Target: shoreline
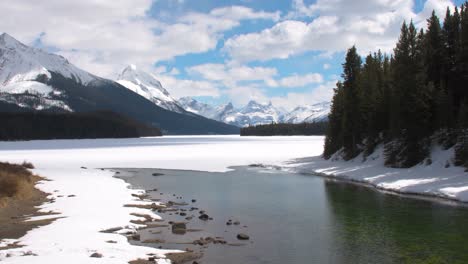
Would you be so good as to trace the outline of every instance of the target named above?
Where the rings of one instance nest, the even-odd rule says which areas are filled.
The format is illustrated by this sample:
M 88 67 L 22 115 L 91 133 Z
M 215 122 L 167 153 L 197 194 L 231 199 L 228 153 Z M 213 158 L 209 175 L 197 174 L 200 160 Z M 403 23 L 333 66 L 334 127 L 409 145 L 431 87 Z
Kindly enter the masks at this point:
M 322 177 L 326 179 L 336 180 L 352 184 L 356 184 L 374 189 L 380 192 L 416 199 L 433 201 L 454 206 L 468 206 L 468 173 L 464 167 L 460 167 L 452 166 L 448 167 L 444 164 L 450 164 L 450 150 L 445 151 L 435 157 L 431 165 L 425 165 L 421 164 L 410 168 L 389 168 L 383 165 L 383 153 L 381 149 L 375 153 L 366 160 L 361 160 L 360 156 L 352 160 L 348 161 L 336 160 L 326 160 L 319 156 L 291 160 L 286 162 L 279 166 L 271 165 L 263 165 L 270 168 L 284 170 L 289 172 Z
M 354 179 L 344 176 L 330 175 L 318 172 L 298 172 L 290 171 L 286 169 L 284 170 L 293 173 L 297 173 L 303 175 L 307 175 L 324 178 L 325 179 L 365 187 L 378 192 L 390 195 L 398 196 L 404 198 L 415 199 L 420 200 L 424 200 L 438 203 L 451 206 L 455 206 L 468 207 L 468 201 L 461 201 L 454 198 L 443 196 L 439 196 L 435 194 L 428 193 L 408 192 L 389 189 L 379 186 L 370 182 Z
M 169 196 L 170 190 L 161 190 L 153 188 L 151 189 L 143 189 L 144 193 L 137 197 L 142 202 L 153 202 L 151 206 L 143 206 L 144 208 L 152 211 L 162 218 L 156 221 L 158 222 L 146 221 L 140 222 L 141 227 L 135 230 L 137 232 L 126 236 L 130 244 L 137 246 L 143 245 L 160 249 L 181 250 L 178 252 L 165 254 L 166 258 L 175 264 L 194 263 L 203 262 L 203 258 L 205 251 L 211 246 L 216 245 L 230 247 L 235 247 L 242 246 L 247 241 L 252 244 L 252 241 L 239 239 L 230 241 L 224 238 L 225 233 L 215 235 L 213 230 L 209 227 L 210 222 L 220 218 L 216 215 L 211 215 L 202 208 L 199 208 L 200 204 L 198 200 L 194 199 L 185 200 L 183 193 L 181 196 L 174 194 Z M 116 173 L 113 177 L 123 180 L 131 186 L 128 188 L 142 190 L 142 188 L 133 184 L 128 180 L 134 177 L 136 172 L 140 170 L 152 170 L 157 168 L 113 168 L 108 170 Z M 155 263 L 148 260 L 138 259 L 129 263 L 134 264 L 138 264 Z M 194 227 L 198 222 L 203 222 L 204 227 Z M 131 207 L 143 207 L 135 203 L 134 205 L 124 205 Z M 232 225 L 239 225 L 237 220 L 229 224 Z M 154 178 L 160 176 L 158 173 L 152 173 Z M 178 229 L 180 225 L 182 225 L 181 229 Z
M 58 213 L 50 212 L 41 212 L 40 207 L 47 203 L 52 203 L 54 200 L 47 197 L 51 194 L 44 192 L 37 188 L 37 185 L 41 184 L 48 179 L 36 175 L 32 175 L 32 183 L 33 187 L 30 191 L 30 195 L 25 198 L 17 198 L 19 197 L 8 198 L 3 206 L 0 206 L 0 251 L 11 249 L 24 247 L 21 243 L 20 238 L 24 236 L 33 229 L 48 225 L 61 217 L 52 217 Z M 36 220 L 33 218 L 39 218 Z

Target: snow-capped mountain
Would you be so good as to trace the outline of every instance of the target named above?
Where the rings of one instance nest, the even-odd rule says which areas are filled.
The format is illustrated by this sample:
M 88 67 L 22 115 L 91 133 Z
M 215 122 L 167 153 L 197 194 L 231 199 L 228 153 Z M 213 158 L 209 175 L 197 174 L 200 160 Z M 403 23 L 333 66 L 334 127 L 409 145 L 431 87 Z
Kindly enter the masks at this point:
M 9 35 L 5 33 L 0 35 L 0 84 L 3 86 L 24 81 L 35 81 L 38 77 L 45 78 L 51 78 L 51 72 L 57 73 L 67 78 L 73 79 L 82 84 L 87 84 L 98 77 L 80 69 L 70 63 L 63 57 L 58 55 L 47 53 L 42 50 L 26 46 Z
M 281 121 L 281 112 L 273 106 L 271 102 L 268 104 L 262 104 L 255 101 L 251 100 L 248 104 L 236 112 L 232 111 L 228 113 L 221 117 L 222 121 L 229 124 L 233 124 L 242 127 L 251 125 L 266 124 L 273 123 L 277 123 Z
M 218 113 L 216 107 L 213 106 L 205 103 L 200 102 L 190 97 L 183 97 L 178 100 L 179 105 L 184 109 L 189 112 L 195 113 L 208 118 L 217 120 L 216 117 Z
M 98 77 L 75 66 L 61 56 L 49 53 L 42 50 L 27 46 L 5 33 L 0 36 L 0 111 L 13 111 L 36 110 L 88 112 L 92 111 L 105 110 L 117 113 L 147 124 L 158 127 L 166 134 L 235 134 L 239 132 L 238 128 L 197 115 L 180 109 L 180 113 L 167 110 L 159 106 L 152 100 L 142 96 L 114 81 Z M 140 85 L 144 83 L 149 95 L 153 95 L 160 90 L 161 96 L 167 96 L 165 102 L 174 101 L 160 85 L 159 82 L 151 80 L 147 75 L 136 75 Z M 144 90 L 139 85 L 138 89 Z M 153 89 L 149 89 L 150 84 Z
M 117 78 L 117 82 L 132 91 L 146 98 L 162 108 L 172 111 L 180 113 L 184 113 L 185 111 L 174 98 L 171 97 L 169 93 L 161 84 L 154 75 L 143 71 L 138 69 L 135 65 L 128 65 Z
M 276 107 L 271 102 L 268 104 L 262 104 L 252 100 L 248 104 L 241 108 L 237 109 L 230 103 L 216 107 L 205 103 L 202 103 L 190 97 L 184 97 L 179 100 L 179 104 L 187 111 L 193 112 L 215 120 L 241 127 L 252 125 L 269 124 L 273 122 L 278 123 L 284 122 L 285 123 L 320 122 L 328 120 L 328 115 L 330 111 L 330 102 L 324 102 L 311 105 L 299 106 L 289 112 Z
M 315 104 L 311 105 L 299 106 L 295 108 L 295 109 L 288 113 L 283 116 L 283 122 L 290 123 L 296 123 L 309 122 L 307 123 L 317 122 L 328 121 L 328 115 L 330 111 L 331 103 L 329 102 L 322 102 Z
M 48 53 L 36 48 L 28 47 L 4 32 L 0 37 L 0 101 L 40 110 L 51 108 L 57 108 L 69 111 L 73 110 L 68 105 L 59 98 L 62 93 L 46 83 L 52 78 L 52 74 L 59 74 L 64 77 L 71 79 L 78 83 L 85 85 L 100 78 L 78 68 L 61 56 Z M 28 94 L 31 96 L 18 96 L 22 94 Z
M 202 115 L 215 120 L 241 127 L 250 125 L 267 124 L 274 122 L 281 122 L 282 113 L 270 103 L 268 104 L 262 104 L 252 100 L 245 106 L 239 109 L 237 109 L 230 103 L 216 107 L 208 104 L 202 103 L 190 97 L 180 98 L 179 102 L 185 110 Z

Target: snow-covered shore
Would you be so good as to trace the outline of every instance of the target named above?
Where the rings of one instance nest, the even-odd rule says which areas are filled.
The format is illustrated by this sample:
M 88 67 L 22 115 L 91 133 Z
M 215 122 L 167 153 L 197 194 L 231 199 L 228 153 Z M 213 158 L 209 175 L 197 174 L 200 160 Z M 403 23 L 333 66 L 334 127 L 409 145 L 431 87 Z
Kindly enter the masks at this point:
M 323 137 L 308 137 L 242 138 L 238 136 L 187 136 L 185 137 L 173 137 L 130 139 L 68 140 L 14 142 L 0 142 L 0 160 L 19 163 L 28 160 L 36 166 L 34 172 L 51 180 L 42 182 L 37 187 L 50 194 L 54 202 L 42 205 L 40 211 L 47 212 L 51 211 L 61 213 L 50 217 L 62 217 L 51 224 L 32 230 L 18 240 L 25 247 L 0 251 L 0 261 L 4 263 L 89 263 L 123 263 L 140 258 L 148 259 L 148 254 L 155 254 L 160 257 L 168 251 L 131 245 L 124 236 L 98 232 L 110 228 L 124 226 L 133 229 L 139 227 L 129 221 L 140 219 L 130 214 L 137 213 L 159 217 L 148 210 L 123 206 L 138 203 L 132 195 L 142 191 L 131 190 L 123 180 L 114 178 L 112 172 L 97 168 L 150 168 L 183 169 L 211 171 L 227 171 L 229 166 L 257 163 L 278 164 L 290 159 L 321 154 Z M 89 258 L 94 251 L 102 254 L 103 258 Z M 157 263 L 167 263 L 169 260 L 161 259 Z M 106 243 L 111 240 L 118 243 Z
M 51 224 L 32 230 L 18 240 L 25 247 L 0 251 L 0 261 L 6 263 L 111 263 L 123 263 L 140 258 L 147 258 L 148 254 L 155 254 L 161 258 L 157 263 L 168 263 L 163 254 L 169 251 L 145 247 L 131 245 L 124 236 L 98 232 L 105 229 L 122 226 L 132 229 L 139 227 L 129 221 L 139 219 L 131 213 L 149 214 L 154 218 L 160 218 L 148 210 L 123 206 L 126 204 L 134 204 L 138 202 L 132 194 L 139 194 L 143 190 L 131 190 L 123 180 L 114 177 L 111 171 L 98 168 L 151 168 L 211 171 L 227 171 L 230 166 L 254 164 L 270 164 L 300 173 L 318 173 L 323 176 L 330 176 L 369 183 L 379 188 L 390 190 L 438 196 L 468 202 L 468 174 L 463 168 L 450 166 L 445 168 L 452 155 L 452 150 L 444 151 L 438 149 L 433 152 L 432 164 L 428 166 L 423 165 L 408 169 L 391 169 L 383 166 L 382 152 L 381 148 L 364 162 L 360 156 L 353 161 L 325 161 L 319 156 L 323 150 L 323 137 L 250 137 L 228 136 L 181 136 L 173 137 L 129 139 L 69 140 L 35 141 L 21 142 L 0 142 L 0 161 L 16 162 L 31 161 L 36 167 L 34 172 L 49 179 L 38 185 L 40 189 L 50 194 L 55 201 L 41 206 L 43 212 L 58 212 L 60 218 Z M 94 251 L 101 253 L 104 258 L 89 258 Z M 1 246 L 16 241 L 0 241 Z M 118 243 L 107 243 L 110 239 Z
M 453 166 L 452 160 L 454 156 L 453 149 L 443 150 L 438 147 L 434 148 L 431 155 L 432 164 L 428 165 L 423 164 L 407 169 L 403 169 L 389 168 L 384 166 L 383 149 L 381 146 L 370 156 L 364 160 L 361 155 L 350 161 L 332 160 L 325 160 L 319 156 L 297 159 L 289 162 L 283 167 L 287 170 L 300 173 L 309 173 L 329 177 L 365 183 L 380 189 L 399 193 L 416 194 L 443 198 L 463 202 L 468 202 L 468 172 L 465 172 L 465 168 Z

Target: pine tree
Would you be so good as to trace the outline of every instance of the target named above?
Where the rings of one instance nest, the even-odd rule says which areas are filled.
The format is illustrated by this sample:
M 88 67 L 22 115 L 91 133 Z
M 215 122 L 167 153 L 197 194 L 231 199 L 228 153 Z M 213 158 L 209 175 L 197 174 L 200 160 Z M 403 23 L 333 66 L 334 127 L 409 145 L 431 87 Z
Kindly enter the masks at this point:
M 408 27 L 405 22 L 401 29 L 401 34 L 394 52 L 393 73 L 392 102 L 390 107 L 391 115 L 391 137 L 401 143 L 399 144 L 388 144 L 386 147 L 386 153 L 388 160 L 387 165 L 401 167 L 399 166 L 410 167 L 423 160 L 428 152 L 423 146 L 422 140 L 427 136 L 430 129 L 430 107 L 429 100 L 430 98 L 428 86 L 425 84 L 426 76 L 423 65 L 424 44 L 425 36 L 423 32 L 418 33 L 412 21 Z
M 327 131 L 325 141 L 324 150 L 323 154 L 324 158 L 328 159 L 336 152 L 341 148 L 343 144 L 342 139 L 342 129 L 344 109 L 344 94 L 342 82 L 338 82 L 334 91 L 334 95 L 332 101 L 331 111 L 330 111 Z
M 360 110 L 362 118 L 361 124 L 364 130 L 361 137 L 365 138 L 365 155 L 371 154 L 379 141 L 379 133 L 381 130 L 382 122 L 385 118 L 384 113 L 385 109 L 381 107 L 384 105 L 383 98 L 383 92 L 384 88 L 383 83 L 383 56 L 380 51 L 373 55 L 369 54 L 366 58 L 362 71 L 359 86 L 360 84 Z
M 443 61 L 445 56 L 444 55 L 442 32 L 440 25 L 440 21 L 433 10 L 432 16 L 427 20 L 428 29 L 424 37 L 424 42 L 426 42 L 421 45 L 424 45 L 424 64 L 426 68 L 427 83 L 432 82 L 435 89 L 440 89 L 441 77 Z
M 343 65 L 343 79 L 344 101 L 343 132 L 344 159 L 348 160 L 353 158 L 359 154 L 359 149 L 358 144 L 360 144 L 362 139 L 361 135 L 362 131 L 360 122 L 362 121 L 361 117 L 359 97 L 360 92 L 359 87 L 359 82 L 361 67 L 361 59 L 357 52 L 356 48 L 354 45 L 347 53 L 345 62 Z
M 468 99 L 468 89 L 467 85 L 468 81 L 468 1 L 464 5 L 463 3 L 460 13 L 460 46 L 458 54 L 456 70 L 457 76 L 459 77 L 456 81 L 454 95 L 454 110 L 457 114 L 460 112 L 461 104 Z

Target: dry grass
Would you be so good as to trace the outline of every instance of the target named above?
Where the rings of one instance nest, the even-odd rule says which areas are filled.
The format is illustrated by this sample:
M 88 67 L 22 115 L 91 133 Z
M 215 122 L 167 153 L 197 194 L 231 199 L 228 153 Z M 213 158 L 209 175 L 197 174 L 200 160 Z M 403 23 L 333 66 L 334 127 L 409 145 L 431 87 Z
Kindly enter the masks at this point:
M 17 199 L 21 200 L 30 198 L 34 189 L 35 183 L 39 177 L 32 174 L 28 169 L 35 167 L 30 163 L 25 162 L 22 164 L 13 164 L 0 162 L 0 208 L 6 205 L 10 199 Z

